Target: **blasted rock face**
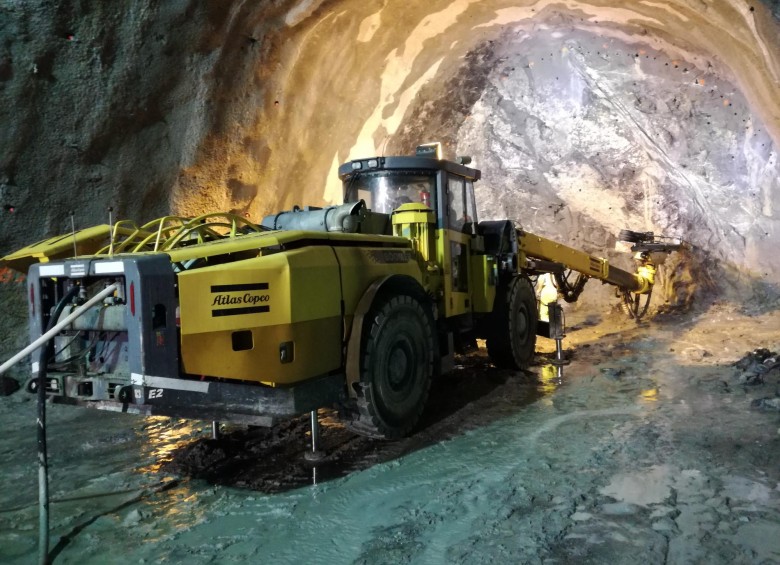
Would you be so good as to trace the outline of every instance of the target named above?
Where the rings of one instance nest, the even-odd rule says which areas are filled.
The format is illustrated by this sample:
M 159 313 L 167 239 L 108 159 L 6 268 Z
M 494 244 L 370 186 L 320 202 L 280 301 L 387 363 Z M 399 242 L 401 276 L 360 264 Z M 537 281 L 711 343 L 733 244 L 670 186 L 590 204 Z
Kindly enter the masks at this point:
M 707 67 L 672 59 L 653 49 L 583 32 L 560 33 L 551 29 L 507 36 L 491 46 L 493 58 L 500 62 L 488 76 L 481 95 L 457 132 L 457 152 L 472 155 L 485 172 L 477 196 L 483 218 L 511 217 L 528 229 L 597 253 L 615 248 L 615 237 L 623 227 L 682 237 L 693 249 L 671 259 L 663 274 L 667 303 L 688 304 L 695 289 L 713 289 L 713 273 L 725 269 L 732 286 L 740 286 L 747 295 L 777 300 L 772 287 L 780 275 L 780 256 L 774 252 L 780 232 L 780 162 L 771 135 L 737 88 Z M 609 259 L 625 266 L 626 258 L 613 253 Z

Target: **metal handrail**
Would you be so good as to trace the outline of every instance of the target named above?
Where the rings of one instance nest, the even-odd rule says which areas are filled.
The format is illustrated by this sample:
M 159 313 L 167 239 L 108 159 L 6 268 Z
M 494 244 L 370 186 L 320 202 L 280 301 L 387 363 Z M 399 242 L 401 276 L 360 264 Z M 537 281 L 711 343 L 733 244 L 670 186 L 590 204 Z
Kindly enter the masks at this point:
M 130 220 L 119 220 L 113 227 L 114 253 L 153 251 L 167 251 L 183 245 L 189 235 L 196 233 L 199 244 L 209 239 L 233 238 L 241 234 L 240 229 L 247 228 L 255 232 L 263 231 L 261 227 L 238 215 L 222 212 L 215 212 L 201 215 L 193 218 L 171 215 L 158 218 L 148 222 L 139 227 Z M 99 249 L 94 255 L 107 255 L 112 247 L 108 245 Z M 223 233 L 214 228 L 224 228 L 227 232 Z M 125 236 L 119 244 L 116 243 L 119 237 Z M 219 218 L 223 221 L 212 221 Z

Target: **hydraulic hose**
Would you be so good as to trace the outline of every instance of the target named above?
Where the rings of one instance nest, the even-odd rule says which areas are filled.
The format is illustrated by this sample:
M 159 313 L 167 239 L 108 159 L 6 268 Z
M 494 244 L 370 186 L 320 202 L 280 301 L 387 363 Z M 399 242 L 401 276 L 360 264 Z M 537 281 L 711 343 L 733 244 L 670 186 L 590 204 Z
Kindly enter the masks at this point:
M 84 304 L 71 312 L 68 316 L 29 345 L 0 366 L 0 374 L 2 374 L 25 357 L 26 355 L 30 354 L 47 342 L 75 319 L 79 317 L 88 309 L 96 303 L 104 299 L 119 287 L 116 283 L 107 287 Z

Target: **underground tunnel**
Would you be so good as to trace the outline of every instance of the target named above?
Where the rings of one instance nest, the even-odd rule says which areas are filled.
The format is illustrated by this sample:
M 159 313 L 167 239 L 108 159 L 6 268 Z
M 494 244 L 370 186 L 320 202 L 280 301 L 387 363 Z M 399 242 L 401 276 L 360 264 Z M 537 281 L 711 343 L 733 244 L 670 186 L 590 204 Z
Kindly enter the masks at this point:
M 211 418 L 146 417 L 49 404 L 51 508 L 50 541 L 53 562 L 186 561 L 412 563 L 546 562 L 771 563 L 780 559 L 776 530 L 780 519 L 780 321 L 780 223 L 780 2 L 759 0 L 589 1 L 430 0 L 422 4 L 396 1 L 147 2 L 0 2 L 0 256 L 39 241 L 125 218 L 141 225 L 158 217 L 230 212 L 255 223 L 293 206 L 336 206 L 345 198 L 338 166 L 358 159 L 413 155 L 420 144 L 438 141 L 448 162 L 467 155 L 482 177 L 474 183 L 475 216 L 482 222 L 504 221 L 632 272 L 636 264 L 618 234 L 627 229 L 684 243 L 659 261 L 647 314 L 638 324 L 623 313 L 613 287 L 591 279 L 577 303 L 564 303 L 566 366 L 555 366 L 555 342 L 540 336 L 531 365 L 514 371 L 494 362 L 482 339 L 458 348 L 449 373 L 434 379 L 425 409 L 408 437 L 388 442 L 353 434 L 330 405 L 319 410 L 324 461 L 306 461 L 310 418 L 302 413 L 266 429 L 224 423 L 220 438 L 211 438 Z M 2 469 L 11 488 L 0 493 L 0 561 L 32 563 L 38 550 L 34 395 L 24 389 L 36 364 L 27 357 L 4 377 L 0 406 Z M 30 343 L 31 275 L 8 264 L 0 272 L 0 362 Z M 232 351 L 255 348 L 250 336 L 234 331 Z M 106 352 L 116 337 L 95 339 Z M 216 354 L 203 367 L 229 363 Z

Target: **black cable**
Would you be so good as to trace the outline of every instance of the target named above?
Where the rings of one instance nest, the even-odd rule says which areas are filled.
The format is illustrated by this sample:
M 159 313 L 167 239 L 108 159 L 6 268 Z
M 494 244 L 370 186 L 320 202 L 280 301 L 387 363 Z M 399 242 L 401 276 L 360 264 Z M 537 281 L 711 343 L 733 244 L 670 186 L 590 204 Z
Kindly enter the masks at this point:
M 150 490 L 143 490 L 139 495 L 119 504 L 112 508 L 101 513 L 96 514 L 84 522 L 76 526 L 69 532 L 61 536 L 58 542 L 52 550 L 50 556 L 53 561 L 79 533 L 103 516 L 113 514 L 138 502 L 144 499 L 171 489 L 180 484 L 180 479 L 173 479 Z
M 641 295 L 633 293 L 627 290 L 623 290 L 622 296 L 623 298 L 623 302 L 626 308 L 626 313 L 628 313 L 629 317 L 638 321 L 647 313 L 652 293 L 652 287 L 646 294 L 646 299 L 644 305 L 640 310 Z
M 51 357 L 49 357 L 49 361 L 56 359 L 56 357 L 65 351 L 69 346 L 75 342 L 75 340 L 79 338 L 81 332 L 77 332 L 75 336 L 72 337 L 70 341 L 63 346 L 58 350 L 53 353 Z
M 648 309 L 652 293 L 652 287 L 651 287 L 647 294 L 645 303 L 644 308 L 643 308 L 641 313 L 639 314 L 637 318 L 638 320 L 642 318 L 646 313 Z
M 570 268 L 565 275 L 562 273 L 554 273 L 554 279 L 561 295 L 566 302 L 571 303 L 576 302 L 583 291 L 585 286 L 589 279 L 589 276 L 579 273 L 573 285 L 569 281 L 569 277 L 573 272 Z
M 94 334 L 90 341 L 85 348 L 81 351 L 66 359 L 52 364 L 52 366 L 60 368 L 65 367 L 69 363 L 87 356 L 96 345 L 102 332 L 99 329 L 93 332 Z
M 44 565 L 49 564 L 49 541 L 48 537 L 49 527 L 48 469 L 46 438 L 46 369 L 49 356 L 52 351 L 52 341 L 50 340 L 41 346 L 39 357 L 37 401 L 37 436 L 39 471 L 39 564 Z M 52 329 L 56 324 L 66 305 L 78 292 L 79 287 L 74 285 L 59 302 L 51 315 L 44 334 Z

